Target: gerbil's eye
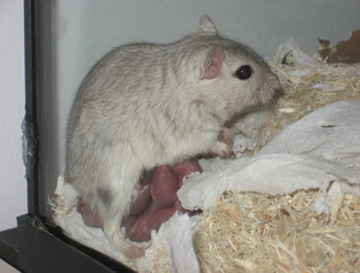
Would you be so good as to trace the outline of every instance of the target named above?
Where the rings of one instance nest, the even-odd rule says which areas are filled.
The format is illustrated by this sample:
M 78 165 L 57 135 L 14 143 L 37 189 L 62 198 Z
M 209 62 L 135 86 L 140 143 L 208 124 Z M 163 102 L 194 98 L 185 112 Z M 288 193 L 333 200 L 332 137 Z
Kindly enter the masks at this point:
M 249 65 L 246 65 L 239 67 L 237 70 L 235 74 L 236 74 L 237 78 L 241 80 L 245 80 L 249 79 L 252 73 L 252 69 Z

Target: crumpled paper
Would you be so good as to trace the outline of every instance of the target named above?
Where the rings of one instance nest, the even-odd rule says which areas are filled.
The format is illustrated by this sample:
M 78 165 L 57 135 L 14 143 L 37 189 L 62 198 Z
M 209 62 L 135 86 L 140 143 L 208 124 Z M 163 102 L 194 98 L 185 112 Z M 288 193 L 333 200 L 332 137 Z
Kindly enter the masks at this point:
M 55 210 L 54 219 L 57 225 L 61 226 L 69 237 L 80 243 L 96 250 L 134 269 L 138 272 L 170 272 L 170 270 L 174 273 L 196 273 L 200 272 L 199 266 L 192 243 L 192 232 L 199 216 L 194 216 L 190 218 L 187 214 L 181 215 L 177 212 L 167 221 L 163 223 L 158 231 L 153 230 L 151 235 L 152 239 L 151 242 L 133 243 L 146 249 L 145 256 L 132 261 L 128 260 L 124 254 L 115 247 L 109 243 L 102 230 L 98 228 L 92 228 L 85 225 L 80 214 L 75 210 L 78 193 L 72 185 L 65 182 L 63 176 L 59 176 L 55 193 L 58 197 L 57 204 L 53 204 L 53 209 Z M 156 257 L 156 262 L 153 258 Z
M 251 158 L 242 158 L 232 161 L 228 161 L 226 165 L 217 169 L 213 166 L 207 166 L 212 171 L 205 171 L 186 180 L 183 186 L 178 192 L 178 197 L 185 208 L 190 209 L 206 209 L 216 206 L 218 199 L 224 191 L 245 192 L 256 192 L 274 195 L 279 194 L 291 193 L 299 189 L 320 188 L 324 194 L 315 205 L 313 209 L 320 213 L 324 212 L 328 214 L 335 202 L 338 194 L 342 192 L 350 192 L 355 195 L 360 195 L 360 101 L 340 101 L 319 109 L 287 127 L 271 141 L 259 152 Z
M 360 195 L 360 101 L 343 101 L 326 106 L 312 113 L 293 124 L 286 125 L 284 130 L 276 132 L 275 137 L 252 158 L 243 152 L 247 149 L 253 149 L 257 144 L 250 131 L 246 131 L 247 127 L 254 127 L 264 120 L 255 115 L 235 125 L 236 129 L 247 132 L 248 137 L 236 136 L 234 140 L 234 152 L 238 158 L 234 160 L 217 158 L 211 161 L 203 159 L 199 161 L 204 170 L 203 174 L 195 174 L 187 179 L 177 194 L 184 207 L 190 209 L 201 208 L 205 209 L 216 206 L 218 197 L 225 191 L 254 192 L 273 194 L 291 193 L 298 189 L 321 188 L 322 194 L 313 207 L 318 213 L 324 212 L 328 214 L 335 203 L 340 192 L 350 192 L 355 195 Z M 132 267 L 139 272 L 200 272 L 190 239 L 190 234 L 196 227 L 196 221 L 201 216 L 194 216 L 189 219 L 177 213 L 160 227 L 159 232 L 153 231 L 151 243 L 142 246 L 149 245 L 143 258 L 130 262 L 116 248 L 109 244 L 101 229 L 96 229 L 85 226 L 79 213 L 74 209 L 77 193 L 71 185 L 65 183 L 60 175 L 56 193 L 59 197 L 55 209 L 55 221 L 73 239 Z M 310 74 L 318 69 L 319 63 L 304 53 L 293 39 L 278 48 L 277 57 L 280 62 L 294 67 L 291 76 L 298 77 Z M 320 85 L 319 92 L 329 86 Z M 292 109 L 279 109 L 284 112 Z
M 338 195 L 343 192 L 350 192 L 355 195 L 360 195 L 360 101 L 341 101 L 323 107 L 288 126 L 253 157 L 244 157 L 234 160 L 224 160 L 217 158 L 213 161 L 199 160 L 205 172 L 188 178 L 178 192 L 178 196 L 184 207 L 188 209 L 207 209 L 217 205 L 217 200 L 224 191 L 268 193 L 272 195 L 290 193 L 300 189 L 321 188 L 322 196 L 318 199 L 313 208 L 318 214 L 324 212 L 329 215 Z M 139 272 L 150 272 L 156 267 L 160 268 L 160 272 L 185 272 L 199 272 L 199 268 L 191 241 L 191 232 L 194 228 L 198 216 L 190 218 L 190 222 L 186 216 L 175 215 L 161 226 L 158 232 L 153 231 L 151 245 L 147 248 L 145 257 L 130 264 L 116 248 L 109 244 L 101 229 L 94 229 L 84 225 L 80 214 L 73 208 L 77 193 L 71 185 L 64 183 L 63 178 L 59 176 L 57 194 L 64 197 L 64 212 L 59 211 L 56 215 L 55 220 L 66 232 L 72 238 L 134 268 Z M 160 259 L 159 253 L 164 253 Z M 154 256 L 158 258 L 155 262 Z
M 296 68 L 295 70 L 288 72 L 294 76 L 299 77 L 310 74 L 316 70 L 319 65 L 319 62 L 304 52 L 297 43 L 294 38 L 289 38 L 286 43 L 282 44 L 278 47 L 275 56 L 280 60 L 275 60 L 276 64 L 278 62 L 283 65 Z M 278 75 L 280 78 L 281 80 L 281 75 Z
M 126 262 L 126 257 L 112 245 L 108 241 L 103 232 L 102 229 L 89 227 L 84 224 L 82 217 L 76 210 L 76 202 L 78 194 L 76 190 L 71 184 L 65 183 L 63 176 L 59 176 L 55 193 L 59 197 L 55 208 L 53 208 L 55 211 L 54 217 L 55 223 L 61 227 L 68 236 L 80 243 L 96 250 L 116 260 Z
M 179 217 L 170 223 L 167 232 L 167 242 L 170 248 L 170 252 L 171 260 L 173 261 L 172 266 L 172 273 L 196 273 L 200 272 L 200 268 L 198 262 L 196 258 L 195 252 L 192 246 L 192 234 L 190 220 L 189 215 L 185 214 Z

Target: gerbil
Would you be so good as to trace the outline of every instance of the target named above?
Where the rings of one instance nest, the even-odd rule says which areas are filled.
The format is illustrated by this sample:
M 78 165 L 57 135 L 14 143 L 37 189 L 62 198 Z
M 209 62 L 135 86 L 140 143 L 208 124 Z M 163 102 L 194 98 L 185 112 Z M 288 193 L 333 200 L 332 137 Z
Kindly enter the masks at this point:
M 122 220 L 127 215 L 130 204 L 137 194 L 138 182 L 142 172 L 163 164 L 171 165 L 199 154 L 211 151 L 225 157 L 231 154 L 232 150 L 228 143 L 217 140 L 220 133 L 224 123 L 236 113 L 255 105 L 268 104 L 272 100 L 275 90 L 280 87 L 278 79 L 261 57 L 248 47 L 218 35 L 215 26 L 208 16 L 204 15 L 200 18 L 201 31 L 189 35 L 177 42 L 166 44 L 137 43 L 118 47 L 106 54 L 91 70 L 83 81 L 76 95 L 71 111 L 67 128 L 66 167 L 66 181 L 72 184 L 80 193 L 85 203 L 98 212 L 104 224 L 104 232 L 108 239 L 130 257 L 141 255 L 141 251 L 126 241 L 119 227 Z

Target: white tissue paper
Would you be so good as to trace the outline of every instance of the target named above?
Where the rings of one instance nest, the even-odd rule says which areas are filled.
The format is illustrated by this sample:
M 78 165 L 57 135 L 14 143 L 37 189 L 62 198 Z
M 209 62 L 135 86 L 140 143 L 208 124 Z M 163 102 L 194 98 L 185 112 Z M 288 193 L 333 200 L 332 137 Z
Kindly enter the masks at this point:
M 237 159 L 226 159 L 216 158 L 212 161 L 203 159 L 199 162 L 205 172 L 199 174 L 195 174 L 186 180 L 177 194 L 184 208 L 191 209 L 208 209 L 216 206 L 218 198 L 226 191 L 243 192 L 255 192 L 273 195 L 291 193 L 300 189 L 320 188 L 323 192 L 312 208 L 317 212 L 329 214 L 340 193 L 350 192 L 354 195 L 360 195 L 360 101 L 341 101 L 323 107 L 276 133 L 273 139 L 269 142 L 253 157 L 249 157 L 244 151 L 256 147 L 257 143 L 247 128 L 265 120 L 254 115 L 235 125 L 236 129 L 246 132 L 248 138 L 238 134 L 234 139 L 234 152 Z M 182 216 L 177 213 L 161 226 L 158 232 L 153 231 L 151 242 L 140 245 L 147 246 L 145 257 L 132 261 L 127 261 L 123 254 L 108 242 L 101 229 L 96 229 L 85 226 L 80 215 L 75 208 L 78 194 L 72 186 L 66 183 L 60 175 L 56 192 L 58 199 L 55 208 L 55 222 L 65 231 L 68 236 L 79 242 L 132 267 L 139 272 L 168 272 L 181 273 L 185 272 L 196 273 L 200 272 L 199 267 L 192 244 L 192 232 L 196 227 L 196 222 L 200 215 L 189 218 L 186 214 Z M 319 62 L 305 54 L 292 39 L 280 46 L 277 52 L 279 60 L 295 68 L 291 73 L 295 78 L 307 75 L 318 69 Z M 320 91 L 329 87 L 323 84 L 316 86 Z
M 190 220 L 189 215 L 185 214 L 176 219 L 170 223 L 170 227 L 167 231 L 167 242 L 170 248 L 170 255 L 173 262 L 172 267 L 172 273 L 196 273 L 200 272 L 200 268 L 196 257 L 195 252 L 192 246 L 192 234 Z
M 307 75 L 315 71 L 319 65 L 319 62 L 302 51 L 300 47 L 297 43 L 294 38 L 289 38 L 286 43 L 280 45 L 277 49 L 275 57 L 280 58 L 280 63 L 283 63 L 291 67 L 297 68 L 290 72 L 288 72 L 294 76 L 299 77 Z
M 183 206 L 188 209 L 206 209 L 216 206 L 217 200 L 224 191 L 265 193 L 273 195 L 290 193 L 300 189 L 318 188 L 322 190 L 322 196 L 318 199 L 313 208 L 318 214 L 324 212 L 329 215 L 339 193 L 350 192 L 355 195 L 360 195 L 360 101 L 341 101 L 323 107 L 288 126 L 253 157 L 244 157 L 233 160 L 224 160 L 217 158 L 213 161 L 199 160 L 205 172 L 189 177 L 177 194 Z M 181 216 L 177 213 L 168 221 L 161 226 L 158 232 L 153 231 L 151 243 L 147 249 L 145 257 L 132 264 L 114 247 L 109 244 L 101 229 L 96 229 L 85 226 L 82 221 L 80 214 L 73 208 L 76 201 L 77 192 L 68 184 L 64 183 L 63 178 L 59 176 L 57 194 L 64 197 L 64 204 L 68 211 L 63 214 L 57 213 L 56 221 L 66 232 L 70 237 L 83 244 L 93 248 L 115 259 L 128 264 L 140 272 L 151 272 L 154 267 L 162 268 L 161 272 L 170 267 L 175 273 L 190 272 L 199 273 L 199 267 L 192 244 L 192 231 L 196 224 L 197 217 Z M 164 253 L 163 257 L 154 261 L 153 258 L 160 252 Z
M 204 166 L 211 171 L 206 170 L 201 174 L 197 174 L 185 181 L 184 185 L 178 192 L 178 196 L 183 206 L 188 209 L 205 209 L 216 206 L 217 200 L 224 191 L 265 193 L 270 195 L 290 193 L 300 189 L 320 188 L 324 194 L 315 205 L 314 209 L 319 213 L 323 212 L 329 213 L 337 197 L 340 192 L 350 192 L 355 195 L 360 195 L 360 101 L 340 101 L 319 109 L 287 127 L 252 158 L 242 158 L 232 161 L 227 161 L 227 165 L 217 168 L 213 166 Z
M 168 272 L 170 269 L 174 273 L 200 273 L 199 266 L 192 243 L 192 232 L 199 216 L 194 216 L 190 218 L 187 214 L 180 215 L 176 212 L 167 222 L 163 223 L 158 231 L 152 231 L 151 237 L 152 237 L 151 243 L 135 243 L 142 247 L 147 247 L 145 256 L 136 260 L 130 261 L 115 247 L 111 245 L 100 228 L 92 228 L 85 225 L 80 214 L 75 210 L 78 193 L 72 185 L 65 182 L 63 176 L 59 176 L 55 193 L 62 200 L 56 205 L 54 220 L 65 232 L 71 238 L 80 243 L 96 250 L 112 258 L 125 264 L 139 272 Z M 159 270 L 154 271 L 154 267 Z

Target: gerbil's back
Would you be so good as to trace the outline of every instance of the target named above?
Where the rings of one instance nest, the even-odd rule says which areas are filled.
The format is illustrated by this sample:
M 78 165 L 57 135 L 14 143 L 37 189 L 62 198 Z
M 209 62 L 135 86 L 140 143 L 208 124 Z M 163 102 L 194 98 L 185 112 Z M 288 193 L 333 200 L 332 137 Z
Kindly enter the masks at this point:
M 268 103 L 278 85 L 278 81 L 261 57 L 248 47 L 217 35 L 214 24 L 205 18 L 205 22 L 201 23 L 202 31 L 187 36 L 181 40 L 170 44 L 162 44 L 140 43 L 125 45 L 114 49 L 103 57 L 90 71 L 81 85 L 75 98 L 68 124 L 67 139 L 68 160 L 73 161 L 71 154 L 83 155 L 75 148 L 75 144 L 81 142 L 85 151 L 99 143 L 104 144 L 129 143 L 128 139 L 135 143 L 153 140 L 150 136 L 159 135 L 154 141 L 165 150 L 179 152 L 176 148 L 182 142 L 192 142 L 191 137 L 197 138 L 202 126 L 217 131 L 230 116 L 254 103 Z M 243 80 L 237 76 L 238 70 L 243 67 L 248 69 L 249 77 Z M 215 71 L 213 75 L 206 75 L 205 71 L 210 72 Z M 167 146 L 163 143 L 175 143 Z
M 139 92 L 143 92 L 147 94 L 154 92 L 168 91 L 169 88 L 174 89 L 179 86 L 194 79 L 194 68 L 204 62 L 204 57 L 212 47 L 220 47 L 225 51 L 238 53 L 248 51 L 247 47 L 216 35 L 211 34 L 204 32 L 199 32 L 191 34 L 176 42 L 168 44 L 136 43 L 122 46 L 114 49 L 107 54 L 94 66 L 85 79 L 79 90 L 81 94 L 89 99 L 97 93 L 105 93 L 114 91 L 123 96 L 129 93 L 131 96 Z
M 177 42 L 169 44 L 162 44 L 140 43 L 125 45 L 114 49 L 104 56 L 90 71 L 82 83 L 78 91 L 72 108 L 71 117 L 69 121 L 69 130 L 73 130 L 74 125 L 86 108 L 101 115 L 120 115 L 115 110 L 123 112 L 129 112 L 139 107 L 143 108 L 147 105 L 161 108 L 162 103 L 167 103 L 171 100 L 181 100 L 181 92 L 189 87 L 193 81 L 200 80 L 194 75 L 194 71 L 197 61 L 203 63 L 204 56 L 210 44 L 202 37 L 207 35 L 197 33 L 188 36 Z

